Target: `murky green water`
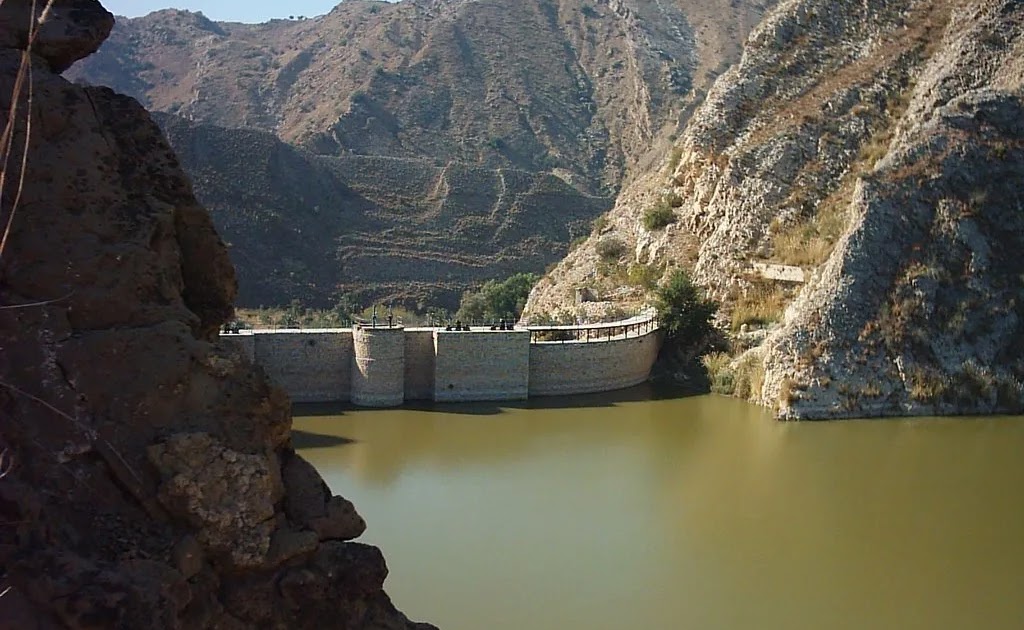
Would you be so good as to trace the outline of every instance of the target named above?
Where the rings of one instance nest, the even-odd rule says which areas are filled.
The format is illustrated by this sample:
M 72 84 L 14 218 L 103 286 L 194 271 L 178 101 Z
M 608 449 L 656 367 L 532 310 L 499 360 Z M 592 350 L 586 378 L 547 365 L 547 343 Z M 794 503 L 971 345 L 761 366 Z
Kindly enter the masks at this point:
M 604 630 L 888 628 L 1024 628 L 1024 418 L 780 424 L 755 407 L 723 397 L 628 401 L 632 394 L 576 398 L 577 407 L 520 409 L 483 406 L 451 406 L 434 410 L 346 411 L 330 416 L 303 409 L 296 442 L 336 492 L 353 500 L 370 525 L 364 541 L 382 546 L 392 572 L 386 586 L 398 606 L 412 618 L 432 621 L 446 630 Z M 343 436 L 357 442 L 338 446 L 329 436 Z

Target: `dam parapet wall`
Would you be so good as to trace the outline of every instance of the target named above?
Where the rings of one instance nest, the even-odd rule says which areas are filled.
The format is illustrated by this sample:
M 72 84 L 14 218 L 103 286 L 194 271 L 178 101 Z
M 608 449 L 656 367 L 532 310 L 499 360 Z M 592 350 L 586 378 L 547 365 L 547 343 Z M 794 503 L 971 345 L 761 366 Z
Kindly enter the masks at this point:
M 431 328 L 378 327 L 358 326 L 353 329 L 261 330 L 220 335 L 222 341 L 262 367 L 274 382 L 288 393 L 294 402 L 351 402 L 360 406 L 383 407 L 400 405 L 406 401 L 464 402 L 521 400 L 535 396 L 566 395 L 610 391 L 632 386 L 646 381 L 660 348 L 660 333 L 653 315 L 600 325 L 515 328 L 511 330 L 474 329 L 460 331 Z

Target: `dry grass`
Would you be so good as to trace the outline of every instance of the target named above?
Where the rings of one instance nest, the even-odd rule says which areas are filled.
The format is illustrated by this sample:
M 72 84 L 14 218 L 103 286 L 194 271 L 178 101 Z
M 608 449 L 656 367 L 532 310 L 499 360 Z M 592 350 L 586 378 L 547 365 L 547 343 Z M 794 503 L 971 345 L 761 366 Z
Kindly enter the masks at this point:
M 728 353 L 720 352 L 716 352 L 703 356 L 702 361 L 707 372 L 712 392 L 727 395 L 733 395 L 735 391 L 735 374 L 731 366 L 732 357 Z
M 930 369 L 916 366 L 909 375 L 909 394 L 911 399 L 926 404 L 934 404 L 940 401 L 946 396 L 948 384 L 945 378 L 939 373 Z
M 738 332 L 744 324 L 757 326 L 766 325 L 780 320 L 784 312 L 787 302 L 787 298 L 784 291 L 777 283 L 769 282 L 759 282 L 732 300 L 731 325 L 731 331 Z
M 793 378 L 785 378 L 780 386 L 780 395 L 779 400 L 781 404 L 787 405 L 791 405 L 799 399 L 800 386 Z
M 820 265 L 829 257 L 846 227 L 846 212 L 841 200 L 831 198 L 820 204 L 818 213 L 809 219 L 783 228 L 773 235 L 772 240 L 775 260 L 783 264 L 803 267 Z
M 880 387 L 877 383 L 871 382 L 864 385 L 861 390 L 860 394 L 864 397 L 869 398 L 876 398 L 881 396 L 882 392 Z
M 754 357 L 749 356 L 736 365 L 735 378 L 735 385 L 734 394 L 738 397 L 746 399 L 760 395 L 763 386 L 764 378 L 764 366 L 762 361 Z

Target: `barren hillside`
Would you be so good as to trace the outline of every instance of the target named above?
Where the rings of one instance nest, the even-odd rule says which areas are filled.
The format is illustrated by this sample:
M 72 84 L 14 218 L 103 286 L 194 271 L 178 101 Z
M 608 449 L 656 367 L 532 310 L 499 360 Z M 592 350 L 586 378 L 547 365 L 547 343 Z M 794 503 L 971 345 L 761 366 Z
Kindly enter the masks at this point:
M 353 154 L 415 157 L 532 171 L 556 171 L 585 191 L 615 190 L 631 164 L 636 164 L 659 137 L 671 133 L 717 74 L 737 58 L 742 40 L 772 0 L 531 0 L 520 3 L 501 0 L 407 0 L 397 3 L 349 0 L 324 16 L 301 20 L 277 20 L 258 25 L 213 22 L 198 14 L 168 9 L 139 19 L 121 19 L 101 51 L 72 70 L 71 78 L 107 85 L 136 97 L 149 108 L 220 126 L 257 128 L 321 154 Z
M 488 279 L 501 278 L 522 270 L 540 272 L 566 255 L 569 241 L 587 234 L 592 219 L 612 206 L 613 198 L 586 196 L 551 174 L 536 174 L 509 168 L 491 169 L 452 163 L 440 167 L 424 160 L 370 156 L 318 156 L 284 143 L 268 133 L 195 124 L 164 114 L 158 118 L 193 181 L 197 198 L 209 209 L 239 272 L 239 306 L 288 304 L 293 298 L 315 307 L 329 307 L 344 293 L 358 303 L 397 300 L 411 307 L 435 305 L 455 309 L 462 292 Z

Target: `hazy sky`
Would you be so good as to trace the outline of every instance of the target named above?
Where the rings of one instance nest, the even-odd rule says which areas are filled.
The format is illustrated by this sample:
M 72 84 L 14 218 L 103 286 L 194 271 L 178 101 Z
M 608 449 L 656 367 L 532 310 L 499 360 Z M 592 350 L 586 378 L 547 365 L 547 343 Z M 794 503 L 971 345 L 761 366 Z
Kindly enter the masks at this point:
M 291 15 L 311 17 L 329 12 L 341 0 L 289 0 L 285 2 L 278 0 L 102 0 L 102 4 L 110 11 L 117 15 L 132 17 L 144 15 L 156 10 L 168 8 L 186 9 L 192 11 L 202 11 L 205 16 L 216 21 L 260 22 L 275 18 L 286 18 Z

